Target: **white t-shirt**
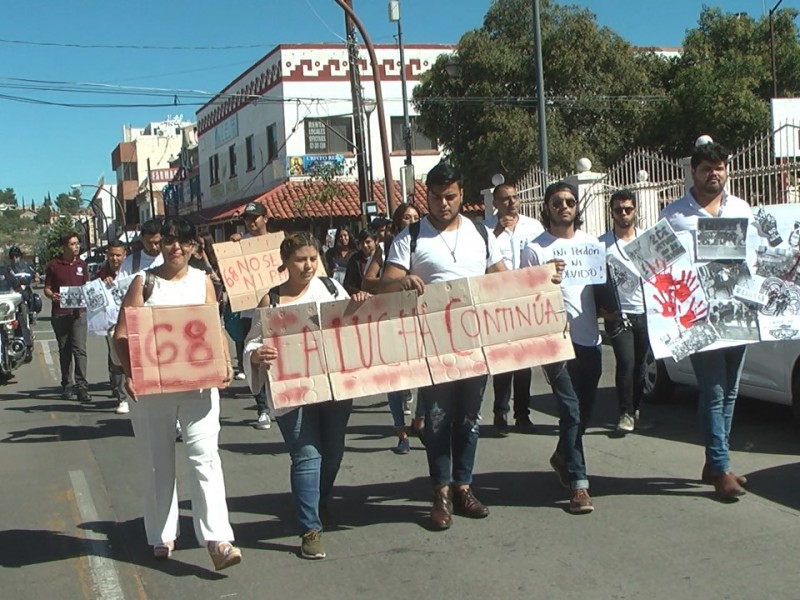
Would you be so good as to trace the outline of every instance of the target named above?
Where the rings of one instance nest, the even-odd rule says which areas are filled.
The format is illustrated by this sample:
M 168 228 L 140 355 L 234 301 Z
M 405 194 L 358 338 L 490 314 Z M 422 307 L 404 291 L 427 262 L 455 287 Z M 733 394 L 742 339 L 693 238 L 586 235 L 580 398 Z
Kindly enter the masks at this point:
M 599 241 L 605 244 L 610 267 L 609 271 L 616 289 L 622 311 L 628 314 L 641 314 L 645 312 L 642 281 L 634 265 L 625 252 L 625 248 L 631 240 L 618 239 L 613 230 L 611 230 L 600 236 Z M 634 229 L 635 236 L 642 232 Z
M 414 275 L 419 276 L 425 284 L 483 275 L 487 269 L 503 260 L 493 235 L 488 235 L 488 259 L 487 255 L 487 245 L 475 225 L 459 214 L 459 227 L 452 231 L 440 231 L 432 226 L 427 217 L 421 219 L 419 234 L 413 256 L 410 251 L 410 227 L 406 228 L 396 236 L 389 250 L 387 262 L 395 265 Z
M 592 286 L 588 285 L 566 285 L 562 283 L 561 287 L 569 323 L 572 342 L 577 345 L 590 347 L 600 345 L 601 339 L 597 319 L 596 308 Z M 532 242 L 523 250 L 521 258 L 521 266 L 541 265 L 553 260 L 555 248 L 567 248 L 574 245 L 580 245 L 589 242 L 598 242 L 597 238 L 577 229 L 573 238 L 558 238 L 546 231 Z
M 246 337 L 243 361 L 243 368 L 253 394 L 257 394 L 264 386 L 270 406 L 270 413 L 273 418 L 289 413 L 297 408 L 282 409 L 276 410 L 271 404 L 271 391 L 265 367 L 259 367 L 255 368 L 250 359 L 251 355 L 263 344 L 262 329 L 260 311 L 255 309 L 251 328 Z M 310 283 L 305 293 L 300 297 L 288 302 L 282 303 L 281 306 L 299 305 L 314 302 L 318 304 L 349 298 L 349 295 L 338 281 L 330 279 L 338 291 L 338 295 L 334 297 L 323 282 L 316 276 Z
M 544 232 L 543 226 L 538 220 L 519 214 L 517 223 L 513 231 L 504 228 L 497 236 L 498 217 L 496 215 L 483 222 L 490 234 L 496 238 L 498 247 L 508 270 L 519 269 L 522 250 L 532 241 Z
M 163 255 L 160 251 L 157 255 L 153 256 L 141 251 L 139 270 L 135 272 L 133 270 L 133 261 L 135 253 L 129 254 L 124 260 L 120 268 L 117 278 L 122 279 L 129 276 L 150 268 L 154 268 L 160 266 L 164 261 Z

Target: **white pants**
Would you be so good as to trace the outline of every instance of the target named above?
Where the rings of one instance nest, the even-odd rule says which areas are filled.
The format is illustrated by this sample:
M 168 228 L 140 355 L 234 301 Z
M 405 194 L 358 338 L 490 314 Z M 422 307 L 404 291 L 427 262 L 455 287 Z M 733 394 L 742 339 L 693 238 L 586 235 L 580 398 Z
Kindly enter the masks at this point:
M 131 402 L 131 419 L 144 469 L 144 520 L 148 544 L 155 545 L 177 539 L 179 519 L 175 461 L 175 421 L 180 422 L 190 468 L 190 493 L 195 534 L 200 543 L 212 541 L 233 541 L 233 532 L 229 522 L 222 465 L 218 450 L 219 420 L 219 394 L 217 389 L 175 393 L 139 397 L 138 402 Z

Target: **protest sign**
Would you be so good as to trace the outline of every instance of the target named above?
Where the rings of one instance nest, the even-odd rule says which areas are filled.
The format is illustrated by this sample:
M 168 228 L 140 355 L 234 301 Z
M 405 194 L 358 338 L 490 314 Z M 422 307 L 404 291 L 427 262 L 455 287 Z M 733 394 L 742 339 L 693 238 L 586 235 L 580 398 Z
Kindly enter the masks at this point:
M 255 308 L 263 297 L 270 289 L 286 280 L 287 274 L 278 270 L 281 263 L 279 248 L 284 238 L 283 232 L 247 238 L 237 242 L 225 242 L 214 245 L 222 277 L 233 313 Z
M 363 304 L 345 300 L 320 304 L 321 328 L 334 398 L 344 399 L 424 386 L 431 383 L 420 332 L 419 321 L 416 316 L 417 297 L 415 292 L 406 291 L 397 293 L 370 297 Z
M 59 303 L 62 308 L 68 308 L 73 309 L 86 307 L 86 299 L 84 295 L 82 286 L 61 286 L 59 289 L 60 299 Z
M 674 232 L 666 219 L 661 219 L 652 227 L 645 231 L 625 246 L 625 252 L 643 278 L 649 280 L 688 252 Z
M 566 360 L 574 357 L 560 287 L 551 283 L 553 264 L 484 276 L 426 285 L 423 296 L 409 291 L 372 297 L 361 303 L 345 300 L 327 303 L 267 308 L 259 309 L 264 343 L 277 347 L 279 357 L 268 371 L 274 408 L 284 408 L 332 399 L 343 399 L 417 387 Z
M 553 258 L 559 258 L 564 260 L 566 264 L 563 274 L 563 284 L 568 285 L 587 285 L 602 284 L 606 283 L 607 270 L 605 265 L 606 257 L 606 250 L 604 245 L 598 242 L 585 242 L 581 244 L 560 246 L 553 249 Z
M 223 348 L 223 340 L 217 304 L 172 307 L 125 307 L 132 378 L 137 395 L 146 395 L 195 390 L 222 386 L 228 367 Z
M 114 323 L 109 323 L 107 312 L 108 308 L 113 304 L 113 300 L 110 289 L 103 280 L 97 279 L 87 283 L 83 287 L 84 295 L 86 299 L 87 311 L 87 328 L 89 332 L 101 335 L 105 335 L 110 327 Z
M 748 220 L 744 218 L 734 218 L 702 217 L 697 220 L 698 226 L 696 240 L 695 257 L 697 261 L 708 260 L 744 260 L 746 256 L 746 247 Z

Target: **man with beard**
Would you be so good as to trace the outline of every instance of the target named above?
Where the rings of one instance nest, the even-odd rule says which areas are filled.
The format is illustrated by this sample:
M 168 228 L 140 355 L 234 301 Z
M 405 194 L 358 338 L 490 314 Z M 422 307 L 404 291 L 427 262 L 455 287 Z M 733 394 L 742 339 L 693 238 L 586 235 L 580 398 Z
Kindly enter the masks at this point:
M 142 224 L 139 241 L 143 247 L 133 252 L 127 256 L 123 262 L 117 275 L 118 279 L 123 279 L 140 271 L 159 266 L 164 261 L 160 246 L 161 238 L 161 232 L 160 234 L 161 222 L 159 219 L 151 219 Z
M 606 245 L 609 266 L 610 284 L 614 287 L 620 307 L 620 313 L 605 315 L 605 329 L 610 338 L 616 361 L 615 382 L 618 396 L 619 416 L 617 431 L 621 433 L 630 433 L 640 424 L 640 408 L 645 382 L 645 361 L 649 347 L 649 342 L 642 281 L 635 267 L 625 251 L 627 244 L 634 240 L 641 231 L 636 228 L 637 206 L 635 194 L 628 190 L 620 190 L 612 194 L 610 201 L 613 223 L 613 228 L 598 239 Z
M 529 243 L 544 231 L 540 222 L 519 213 L 520 201 L 515 184 L 503 183 L 494 188 L 493 195 L 493 205 L 497 212 L 493 217 L 483 223 L 495 238 L 507 270 L 519 269 L 520 265 L 521 252 Z M 535 433 L 535 428 L 530 419 L 530 405 L 531 367 L 516 371 L 493 375 L 494 407 L 494 428 L 499 436 L 506 437 L 509 432 L 507 417 L 513 384 L 515 430 L 521 433 Z
M 426 181 L 429 215 L 399 233 L 390 247 L 380 285 L 381 293 L 414 290 L 423 295 L 426 284 L 482 275 L 486 273 L 506 270 L 495 240 L 485 229 L 460 214 L 463 197 L 462 177 L 458 171 L 446 163 L 440 163 L 428 173 Z M 453 512 L 472 518 L 485 518 L 490 510 L 477 499 L 470 488 L 479 434 L 480 408 L 488 376 L 483 375 L 434 385 L 419 390 L 418 398 L 423 404 L 425 412 L 424 438 L 431 479 L 434 487 L 433 503 L 430 515 L 432 526 L 440 530 L 450 528 Z
M 559 442 L 549 462 L 558 475 L 562 486 L 572 490 L 568 510 L 574 514 L 590 513 L 594 508 L 590 495 L 582 439 L 593 410 L 597 388 L 602 369 L 599 331 L 593 289 L 590 285 L 571 285 L 568 279 L 561 284 L 575 358 L 571 360 L 545 365 L 543 369 L 557 401 L 559 413 Z M 577 200 L 579 191 L 571 184 L 562 181 L 551 184 L 545 191 L 542 215 L 545 231 L 522 251 L 521 266 L 540 265 L 551 261 L 571 247 L 584 245 L 588 242 L 598 242 L 596 238 L 578 229 L 582 222 Z
M 699 396 L 698 414 L 705 447 L 705 462 L 701 477 L 703 482 L 713 484 L 718 498 L 728 500 L 745 494 L 746 478 L 735 474 L 730 470 L 729 441 L 731 426 L 746 347 L 740 346 L 718 348 L 692 354 L 690 358 L 697 381 Z M 724 188 L 728 178 L 727 166 L 729 151 L 715 142 L 696 147 L 691 159 L 691 169 L 694 185 L 683 197 L 666 206 L 661 213 L 661 218 L 666 218 L 675 232 L 688 232 L 696 237 L 699 218 L 747 218 L 749 226 L 753 225 L 754 219 L 749 205 L 743 200 L 727 193 Z

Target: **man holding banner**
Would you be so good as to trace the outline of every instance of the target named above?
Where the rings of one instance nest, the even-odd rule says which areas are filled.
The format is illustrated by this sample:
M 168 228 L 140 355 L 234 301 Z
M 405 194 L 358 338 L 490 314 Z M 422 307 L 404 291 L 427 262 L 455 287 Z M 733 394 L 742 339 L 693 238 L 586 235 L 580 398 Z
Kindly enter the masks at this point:
M 746 479 L 730 471 L 729 439 L 736 398 L 746 350 L 746 345 L 729 346 L 691 354 L 690 358 L 697 381 L 699 394 L 698 410 L 705 447 L 706 460 L 701 477 L 704 482 L 713 484 L 718 498 L 728 500 L 745 494 Z M 691 169 L 694 185 L 683 197 L 666 206 L 660 216 L 667 220 L 676 233 L 687 232 L 696 238 L 699 218 L 745 218 L 752 227 L 754 220 L 750 206 L 745 201 L 724 191 L 728 176 L 727 168 L 729 151 L 719 144 L 713 142 L 696 147 L 691 159 Z
M 543 369 L 558 403 L 559 413 L 559 442 L 549 462 L 558 475 L 561 485 L 572 490 L 569 509 L 574 514 L 590 513 L 594 509 L 590 495 L 582 438 L 591 416 L 602 368 L 599 331 L 592 284 L 605 282 L 605 266 L 594 265 L 595 251 L 599 243 L 596 238 L 578 229 L 582 222 L 578 202 L 578 190 L 570 184 L 562 181 L 551 184 L 545 191 L 542 215 L 545 231 L 522 251 L 521 266 L 540 265 L 559 259 L 566 261 L 563 281 L 561 285 L 575 356 L 572 360 L 545 365 Z M 605 263 L 605 251 L 601 248 L 602 260 Z
M 380 284 L 381 293 L 414 290 L 423 295 L 426 284 L 453 280 L 507 270 L 493 237 L 489 236 L 483 226 L 474 224 L 460 214 L 463 198 L 462 175 L 449 164 L 440 163 L 428 173 L 426 181 L 429 215 L 418 222 L 418 226 L 406 228 L 397 235 L 389 251 Z M 425 409 L 425 424 L 424 435 L 430 475 L 434 486 L 434 497 L 430 516 L 434 529 L 447 529 L 451 526 L 453 512 L 472 518 L 483 518 L 489 515 L 489 509 L 477 499 L 470 488 L 479 434 L 480 409 L 487 380 L 486 374 L 459 380 L 453 380 L 419 389 L 418 397 Z

